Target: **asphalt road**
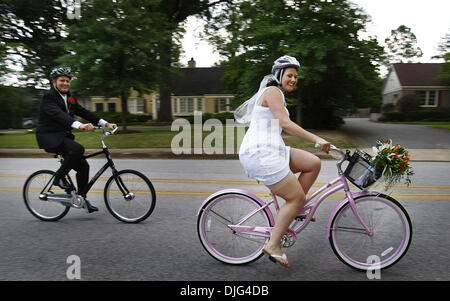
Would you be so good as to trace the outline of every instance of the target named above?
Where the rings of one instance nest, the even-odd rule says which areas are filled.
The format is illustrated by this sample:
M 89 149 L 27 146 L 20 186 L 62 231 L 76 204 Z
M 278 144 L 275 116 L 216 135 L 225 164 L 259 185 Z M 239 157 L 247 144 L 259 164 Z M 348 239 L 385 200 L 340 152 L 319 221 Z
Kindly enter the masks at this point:
M 361 147 L 370 147 L 374 145 L 377 140 L 391 139 L 396 144 L 400 144 L 409 149 L 450 149 L 450 131 L 448 130 L 432 128 L 425 125 L 417 125 L 395 124 L 371 122 L 368 118 L 346 118 L 345 123 L 341 129 L 356 139 Z
M 152 280 L 207 281 L 214 280 L 257 281 L 344 280 L 369 281 L 365 273 L 355 271 L 342 264 L 335 256 L 326 238 L 326 226 L 330 213 L 342 196 L 325 201 L 316 213 L 317 222 L 310 224 L 293 247 L 285 250 L 292 264 L 291 268 L 287 269 L 272 263 L 265 257 L 247 266 L 232 266 L 219 263 L 204 251 L 198 239 L 196 229 L 196 213 L 200 205 L 209 194 L 224 188 L 239 187 L 264 195 L 268 190 L 247 177 L 237 160 L 116 160 L 117 169 L 134 168 L 144 173 L 153 181 L 157 194 L 157 202 L 154 212 L 146 221 L 139 224 L 123 224 L 112 217 L 105 208 L 101 191 L 104 185 L 104 180 L 93 188 L 99 190 L 89 195 L 89 199 L 100 208 L 99 212 L 88 214 L 84 211 L 72 209 L 67 216 L 57 222 L 42 222 L 33 217 L 24 206 L 21 193 L 22 186 L 27 176 L 36 170 L 44 168 L 57 168 L 57 162 L 53 159 L 0 159 L 0 280 L 68 280 L 67 273 L 71 269 L 71 254 L 80 259 L 80 280 Z M 412 188 L 398 187 L 391 193 L 407 208 L 413 222 L 413 240 L 407 255 L 392 268 L 381 272 L 381 280 L 450 280 L 449 241 L 448 237 L 450 202 L 449 163 L 434 162 L 412 162 L 416 172 Z M 334 161 L 323 161 L 323 167 L 317 183 L 322 184 L 336 176 Z M 92 175 L 104 162 L 98 159 L 90 160 Z

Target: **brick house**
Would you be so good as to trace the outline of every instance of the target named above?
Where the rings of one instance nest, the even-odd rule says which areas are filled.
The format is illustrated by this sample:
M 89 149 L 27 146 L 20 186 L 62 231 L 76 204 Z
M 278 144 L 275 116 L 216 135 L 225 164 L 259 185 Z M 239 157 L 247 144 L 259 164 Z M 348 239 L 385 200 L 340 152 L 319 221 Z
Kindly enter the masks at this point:
M 188 68 L 180 68 L 173 78 L 171 85 L 172 94 L 171 99 L 172 114 L 173 118 L 193 115 L 195 111 L 201 111 L 204 113 L 217 113 L 231 111 L 230 104 L 234 97 L 233 95 L 225 92 L 225 85 L 221 80 L 227 68 L 219 67 L 197 68 L 195 62 L 192 58 L 188 63 Z M 159 93 L 155 92 L 141 95 L 131 88 L 131 92 L 127 102 L 128 112 L 141 115 L 148 115 L 151 119 L 156 120 L 159 109 Z M 104 111 L 121 112 L 120 98 L 116 97 L 108 98 L 101 96 L 90 96 L 90 106 L 92 111 Z
M 398 63 L 391 65 L 389 73 L 382 89 L 383 105 L 390 104 L 396 104 L 399 99 L 404 96 L 410 94 L 415 94 L 420 98 L 420 107 L 450 107 L 450 86 L 437 78 L 441 73 L 441 64 L 437 63 Z

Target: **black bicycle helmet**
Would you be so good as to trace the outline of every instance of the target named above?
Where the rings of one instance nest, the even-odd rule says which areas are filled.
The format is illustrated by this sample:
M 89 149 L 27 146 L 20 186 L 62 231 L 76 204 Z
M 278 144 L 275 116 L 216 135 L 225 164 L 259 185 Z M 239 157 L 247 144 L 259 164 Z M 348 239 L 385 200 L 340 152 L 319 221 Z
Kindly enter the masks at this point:
M 50 79 L 52 80 L 57 78 L 61 76 L 65 76 L 70 78 L 71 80 L 72 76 L 72 75 L 69 69 L 62 67 L 58 67 L 51 71 L 50 75 Z

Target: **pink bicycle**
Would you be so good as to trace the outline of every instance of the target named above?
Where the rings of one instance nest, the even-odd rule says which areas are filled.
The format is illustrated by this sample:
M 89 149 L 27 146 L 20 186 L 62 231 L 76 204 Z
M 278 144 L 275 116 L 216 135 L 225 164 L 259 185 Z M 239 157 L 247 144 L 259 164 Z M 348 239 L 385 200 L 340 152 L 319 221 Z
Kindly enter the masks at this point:
M 327 237 L 336 256 L 343 262 L 354 269 L 366 271 L 371 268 L 385 269 L 395 264 L 406 254 L 412 239 L 412 226 L 408 213 L 400 203 L 390 196 L 374 191 L 365 190 L 379 178 L 370 166 L 370 155 L 357 150 L 351 156 L 349 150 L 344 152 L 332 145 L 331 150 L 338 152 L 342 157 L 337 166 L 339 176 L 316 191 L 310 196 L 302 209 L 285 234 L 282 240 L 282 247 L 290 247 L 295 243 L 298 233 L 305 229 L 312 219 L 317 208 L 328 197 L 343 189 L 346 196 L 335 208 L 329 218 L 327 226 Z M 272 194 L 272 200 L 266 202 L 251 192 L 240 189 L 226 189 L 214 193 L 205 200 L 198 211 L 197 229 L 199 238 L 205 250 L 213 257 L 221 262 L 236 265 L 251 263 L 263 256 L 262 250 L 269 238 L 275 222 L 273 211 L 269 206 L 273 204 L 277 213 L 280 207 L 276 196 Z M 363 191 L 351 192 L 347 180 L 348 180 Z M 342 171 L 342 164 L 348 161 L 345 171 Z M 378 255 L 379 261 L 368 260 Z

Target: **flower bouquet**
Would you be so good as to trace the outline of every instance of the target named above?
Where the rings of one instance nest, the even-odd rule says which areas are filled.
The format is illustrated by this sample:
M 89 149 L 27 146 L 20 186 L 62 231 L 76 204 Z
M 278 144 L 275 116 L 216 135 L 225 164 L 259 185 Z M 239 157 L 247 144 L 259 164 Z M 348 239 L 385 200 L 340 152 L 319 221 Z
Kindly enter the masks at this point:
M 409 153 L 406 149 L 399 145 L 393 145 L 392 141 L 389 139 L 385 142 L 377 141 L 376 146 L 372 148 L 374 153 L 370 164 L 375 170 L 375 174 L 380 174 L 384 181 L 387 189 L 400 182 L 405 177 L 405 182 L 408 186 L 411 182 L 411 177 L 414 173 L 413 168 L 408 164 L 410 157 Z

